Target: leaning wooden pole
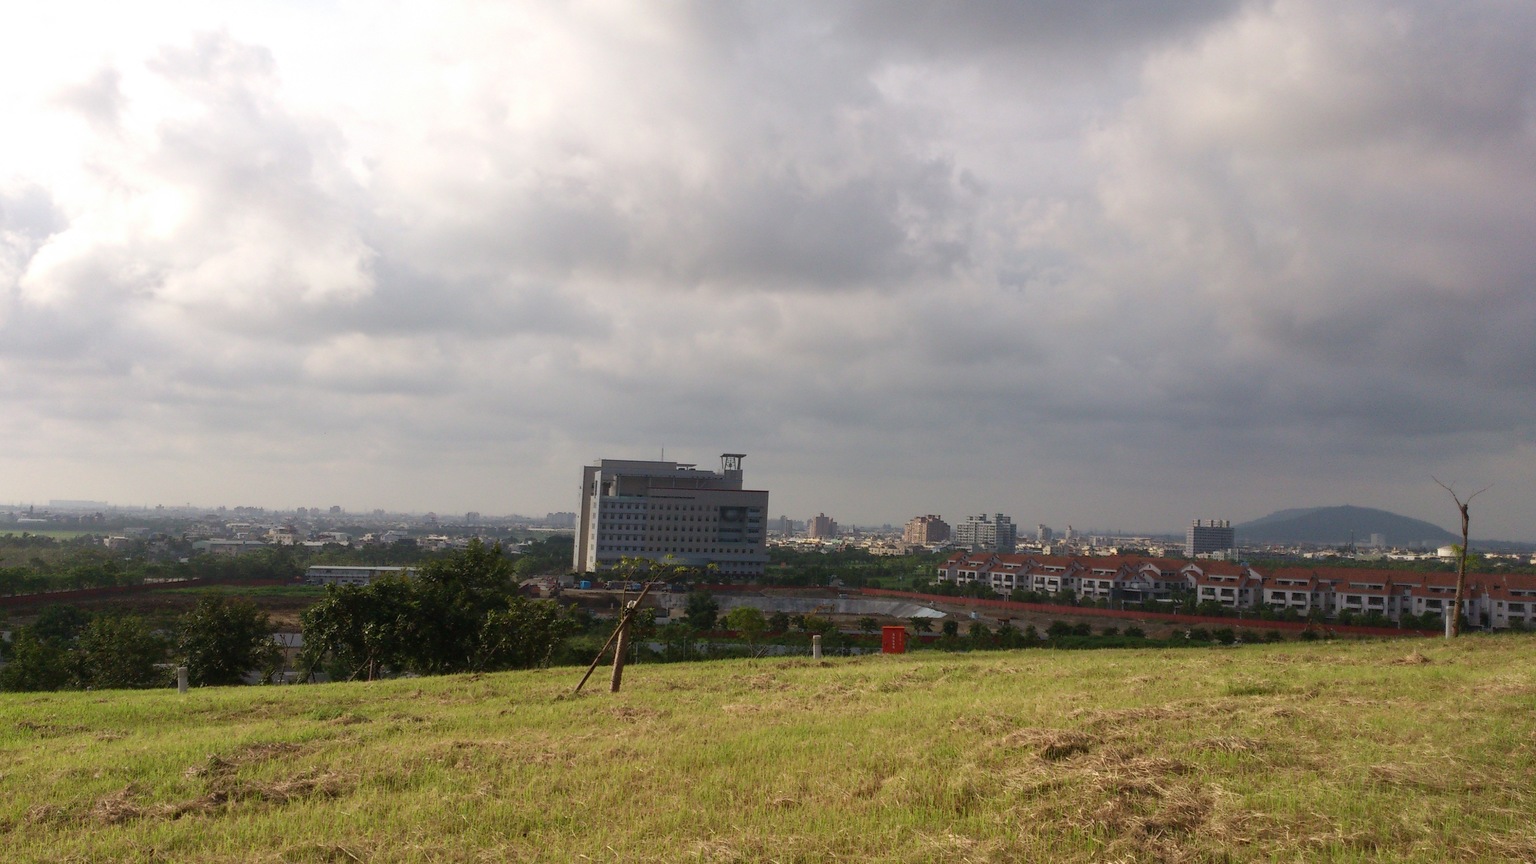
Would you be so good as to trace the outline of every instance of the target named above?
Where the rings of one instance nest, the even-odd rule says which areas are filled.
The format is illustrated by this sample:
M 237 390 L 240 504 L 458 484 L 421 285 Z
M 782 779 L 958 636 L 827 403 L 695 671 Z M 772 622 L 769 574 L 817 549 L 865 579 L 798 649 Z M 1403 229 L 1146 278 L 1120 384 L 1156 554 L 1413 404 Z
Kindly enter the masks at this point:
M 580 692 L 595 670 L 608 650 L 619 638 L 621 634 L 626 631 L 630 622 L 639 610 L 641 602 L 651 589 L 659 580 L 653 580 L 646 583 L 637 597 L 621 616 L 617 626 L 596 656 L 575 688 L 574 692 Z

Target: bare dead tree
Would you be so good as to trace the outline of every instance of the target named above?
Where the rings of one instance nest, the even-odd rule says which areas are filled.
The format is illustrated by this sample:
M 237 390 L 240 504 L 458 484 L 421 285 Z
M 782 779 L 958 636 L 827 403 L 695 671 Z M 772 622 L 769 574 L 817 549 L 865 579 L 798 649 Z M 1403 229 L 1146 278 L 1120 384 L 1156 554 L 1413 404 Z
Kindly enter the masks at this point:
M 1456 503 L 1460 514 L 1462 541 L 1459 551 L 1457 567 L 1457 576 L 1453 610 L 1448 638 L 1459 637 L 1461 629 L 1461 622 L 1466 582 L 1466 567 L 1468 559 L 1469 541 L 1469 505 L 1472 500 L 1491 486 L 1486 486 L 1471 494 L 1464 500 L 1456 493 L 1452 487 L 1432 476 L 1435 482 L 1447 491 Z

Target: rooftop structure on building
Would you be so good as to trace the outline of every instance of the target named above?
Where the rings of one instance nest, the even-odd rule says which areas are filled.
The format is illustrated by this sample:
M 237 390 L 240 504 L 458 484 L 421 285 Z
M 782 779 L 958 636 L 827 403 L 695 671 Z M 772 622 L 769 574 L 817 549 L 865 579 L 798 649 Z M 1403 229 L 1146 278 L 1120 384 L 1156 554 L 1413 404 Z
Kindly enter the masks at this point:
M 766 568 L 766 520 L 769 492 L 743 489 L 742 454 L 722 454 L 719 472 L 698 469 L 694 463 L 604 459 L 583 469 L 582 496 L 574 547 L 573 569 L 580 573 L 610 569 L 625 558 L 657 560 L 703 568 L 712 566 L 723 577 L 760 577 Z

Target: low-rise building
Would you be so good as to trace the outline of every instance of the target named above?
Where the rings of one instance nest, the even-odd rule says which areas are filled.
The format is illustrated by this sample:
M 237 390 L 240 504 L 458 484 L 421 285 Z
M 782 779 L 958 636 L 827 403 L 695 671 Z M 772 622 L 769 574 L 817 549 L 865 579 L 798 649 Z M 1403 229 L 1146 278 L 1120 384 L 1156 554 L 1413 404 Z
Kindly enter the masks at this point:
M 1212 560 L 1184 561 L 1150 558 L 959 552 L 952 555 L 937 568 L 938 580 L 959 585 L 984 584 L 1000 596 L 1023 590 L 1043 595 L 1069 594 L 1080 600 L 1115 605 L 1134 604 L 1154 608 L 1182 597 L 1235 610 L 1263 610 L 1305 618 L 1317 617 L 1400 622 L 1412 615 L 1421 625 L 1425 616 L 1440 616 L 1455 603 L 1455 578 L 1453 574 L 1357 568 L 1284 568 L 1264 574 L 1246 565 Z M 1471 626 L 1493 628 L 1536 626 L 1536 574 L 1479 574 L 1469 574 L 1461 611 Z
M 397 566 L 352 566 L 330 565 L 312 565 L 306 570 L 305 583 L 315 585 L 343 585 L 366 586 L 376 579 L 386 576 L 399 575 L 408 575 L 413 571 L 409 568 Z

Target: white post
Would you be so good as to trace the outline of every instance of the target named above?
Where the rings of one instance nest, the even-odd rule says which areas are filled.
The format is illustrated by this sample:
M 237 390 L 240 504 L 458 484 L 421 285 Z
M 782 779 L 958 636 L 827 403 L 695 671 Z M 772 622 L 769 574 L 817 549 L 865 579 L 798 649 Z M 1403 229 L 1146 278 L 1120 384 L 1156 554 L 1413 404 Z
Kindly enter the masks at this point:
M 1446 607 L 1444 617 L 1444 638 L 1449 639 L 1453 638 L 1453 627 L 1455 610 L 1450 607 Z
M 189 683 L 188 678 L 188 670 L 186 666 L 178 666 L 177 671 L 178 693 L 184 693 L 188 692 Z
M 815 634 L 812 638 L 813 659 L 818 660 L 822 659 L 822 636 L 819 634 Z

